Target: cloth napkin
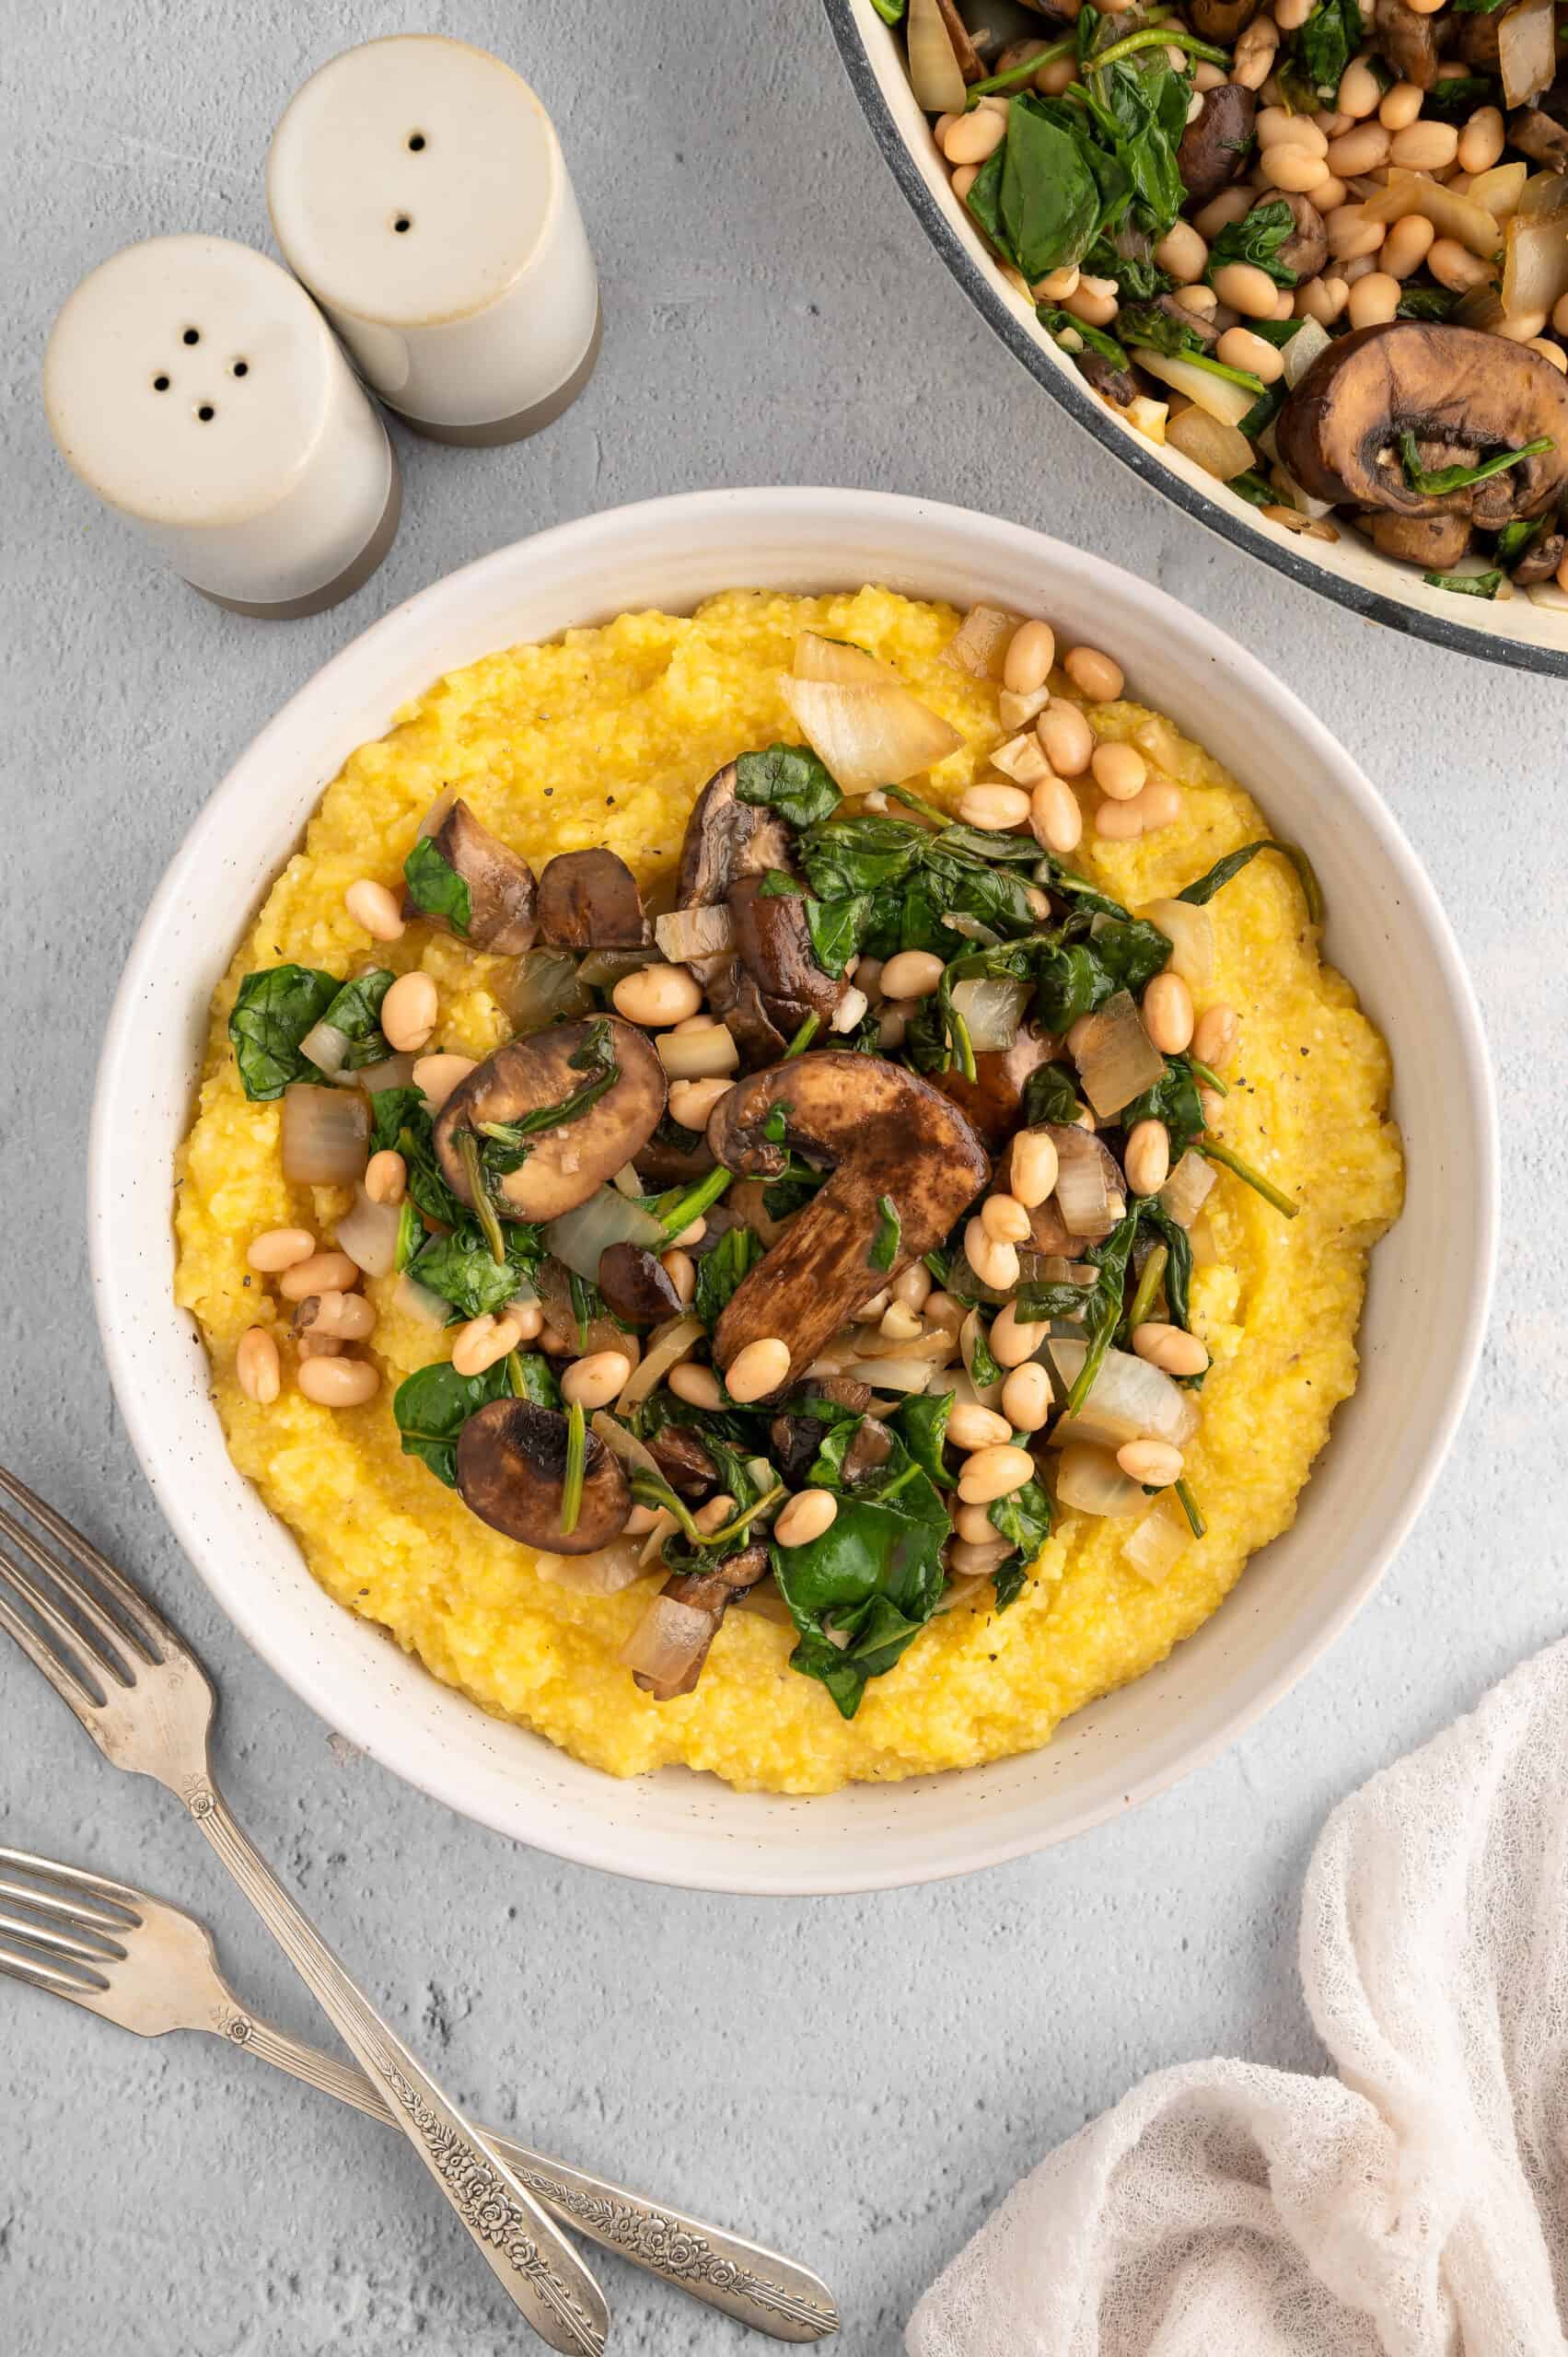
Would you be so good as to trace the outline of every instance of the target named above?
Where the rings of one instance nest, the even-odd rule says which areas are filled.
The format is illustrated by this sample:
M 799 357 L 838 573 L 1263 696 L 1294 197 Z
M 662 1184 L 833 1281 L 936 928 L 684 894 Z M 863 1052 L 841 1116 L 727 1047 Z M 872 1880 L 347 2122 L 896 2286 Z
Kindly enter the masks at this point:
M 1313 1853 L 1304 1894 L 1299 1957 L 1307 2004 L 1339 2075 L 1315 2079 L 1221 2059 L 1159 2072 L 1040 2164 L 925 2295 L 908 2328 L 911 2357 L 1549 2357 L 1568 2348 L 1561 2317 L 1568 2271 L 1568 1643 L 1520 1666 L 1469 1716 L 1366 1784 L 1331 1815 Z

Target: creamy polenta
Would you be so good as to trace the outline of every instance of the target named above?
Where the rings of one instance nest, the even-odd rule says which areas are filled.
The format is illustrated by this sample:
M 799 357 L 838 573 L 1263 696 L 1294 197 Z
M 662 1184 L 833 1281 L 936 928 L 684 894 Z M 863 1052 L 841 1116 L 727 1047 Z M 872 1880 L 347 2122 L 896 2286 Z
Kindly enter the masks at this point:
M 1399 1212 L 1402 1173 L 1385 1047 L 1344 979 L 1319 960 L 1296 880 L 1283 860 L 1258 858 L 1212 901 L 1216 968 L 1210 997 L 1238 1010 L 1242 1040 L 1218 1134 L 1300 1198 L 1290 1222 L 1225 1173 L 1209 1199 L 1192 1293 L 1192 1323 L 1213 1357 L 1186 1468 L 1208 1525 L 1156 1584 L 1123 1561 L 1126 1523 L 1064 1513 L 1017 1601 L 998 1614 L 987 1596 L 935 1619 L 846 1721 L 821 1685 L 788 1668 L 794 1631 L 761 1612 L 729 1611 L 695 1691 L 661 1703 L 638 1691 L 616 1657 L 659 1585 L 660 1569 L 614 1596 L 582 1595 L 540 1576 L 529 1550 L 487 1527 L 398 1443 L 391 1390 L 452 1343 L 399 1306 L 397 1279 L 366 1282 L 379 1318 L 367 1351 L 384 1379 L 368 1405 L 341 1410 L 311 1403 L 287 1380 L 270 1405 L 247 1399 L 235 1377 L 236 1348 L 249 1327 L 270 1326 L 291 1365 L 287 1306 L 246 1260 L 257 1232 L 295 1225 L 329 1238 L 348 1190 L 290 1187 L 282 1171 L 279 1106 L 243 1095 L 225 1029 L 242 975 L 285 959 L 346 976 L 367 962 L 427 972 L 440 995 L 435 1047 L 482 1059 L 511 1032 L 497 996 L 505 965 L 420 923 L 377 946 L 345 911 L 344 890 L 364 877 L 395 884 L 424 813 L 444 788 L 458 786 L 478 819 L 537 865 L 555 851 L 606 845 L 646 880 L 674 862 L 694 795 L 737 750 L 799 737 L 780 690 L 802 629 L 850 641 L 885 659 L 964 739 L 921 787 L 947 804 L 981 772 L 1000 737 L 995 687 L 939 663 L 957 614 L 871 588 L 815 600 L 742 591 L 715 598 L 687 620 L 649 611 L 493 656 L 442 680 L 345 764 L 244 940 L 216 996 L 197 1115 L 179 1161 L 177 1296 L 199 1319 L 232 1457 L 294 1532 L 316 1577 L 342 1605 L 379 1624 L 441 1679 L 601 1769 L 625 1776 L 679 1761 L 746 1787 L 805 1794 L 988 1760 L 1042 1745 L 1065 1714 L 1154 1666 L 1219 1607 L 1253 1552 L 1286 1528 L 1336 1407 L 1356 1384 L 1355 1336 L 1369 1248 Z M 1179 890 L 1265 825 L 1250 795 L 1202 752 L 1129 702 L 1088 708 L 1099 737 L 1142 738 L 1181 793 L 1180 820 L 1125 844 L 1086 833 L 1075 864 L 1132 910 Z M 1260 746 L 1257 789 L 1288 827 L 1288 787 Z

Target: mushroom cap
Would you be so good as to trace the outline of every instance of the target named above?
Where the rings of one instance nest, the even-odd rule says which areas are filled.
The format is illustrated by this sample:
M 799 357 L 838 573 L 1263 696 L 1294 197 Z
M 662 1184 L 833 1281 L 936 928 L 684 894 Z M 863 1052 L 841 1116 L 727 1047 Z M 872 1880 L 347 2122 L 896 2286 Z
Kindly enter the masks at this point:
M 1549 362 L 1522 345 L 1468 328 L 1411 320 L 1364 329 L 1334 341 L 1301 378 L 1280 412 L 1275 430 L 1281 461 L 1313 497 L 1408 516 L 1473 515 L 1492 528 L 1514 517 L 1536 516 L 1551 504 L 1568 473 L 1568 381 Z M 1417 493 L 1406 482 L 1397 439 L 1406 430 L 1464 459 L 1550 435 L 1555 446 L 1482 484 L 1441 494 Z
M 1271 188 L 1260 193 L 1252 210 L 1274 202 L 1284 203 L 1295 225 L 1292 234 L 1279 249 L 1276 258 L 1280 264 L 1295 272 L 1298 281 L 1303 283 L 1320 273 L 1328 258 L 1328 237 L 1323 216 L 1307 195 Z
M 598 848 L 559 853 L 545 865 L 538 886 L 538 935 L 545 945 L 574 950 L 645 946 L 651 936 L 636 880 L 627 864 L 607 849 Z
M 934 1076 L 931 1085 L 957 1104 L 977 1132 L 994 1152 L 1000 1150 L 1019 1125 L 1025 1086 L 1030 1074 L 1040 1066 L 1059 1057 L 1062 1042 L 1053 1035 L 1030 1028 L 1021 1031 L 1006 1051 L 977 1052 L 975 1059 L 977 1079 L 971 1083 L 956 1068 Z
M 556 1026 L 498 1048 L 459 1085 L 436 1118 L 434 1141 L 443 1175 L 459 1200 L 473 1207 L 459 1146 L 460 1133 L 484 1123 L 512 1124 L 546 1107 L 564 1103 L 593 1076 L 572 1063 L 597 1022 L 608 1024 L 618 1074 L 603 1095 L 576 1118 L 533 1136 L 527 1160 L 497 1184 L 495 1208 L 503 1217 L 521 1222 L 549 1221 L 577 1206 L 640 1153 L 664 1111 L 668 1088 L 663 1067 L 646 1035 L 618 1016 L 609 1016 Z
M 1261 0 L 1190 0 L 1188 14 L 1195 29 L 1205 39 L 1216 42 L 1231 42 L 1237 39 L 1258 13 Z
M 677 877 L 676 906 L 683 909 L 724 900 L 731 885 L 738 877 L 763 874 L 768 868 L 791 869 L 795 860 L 793 830 L 772 808 L 742 803 L 737 795 L 737 765 L 731 761 L 710 779 L 693 805 L 687 825 Z
M 1370 517 L 1370 536 L 1375 546 L 1386 555 L 1432 570 L 1447 571 L 1467 553 L 1474 530 L 1469 517 L 1458 513 L 1413 517 L 1376 511 Z
M 944 1238 L 990 1176 L 991 1159 L 964 1114 L 934 1086 L 884 1059 L 826 1051 L 791 1060 L 736 1083 L 714 1110 L 707 1136 L 715 1159 L 743 1177 L 777 1176 L 790 1149 L 831 1174 L 817 1194 L 789 1220 L 781 1237 L 738 1287 L 722 1314 L 714 1340 L 714 1359 L 724 1369 L 749 1342 L 773 1336 L 784 1341 L 791 1354 L 787 1381 L 797 1380 L 846 1315 Z M 901 1225 L 898 1257 L 889 1270 L 874 1270 L 868 1260 L 885 1195 L 896 1205 Z M 775 1108 L 783 1118 L 780 1142 L 763 1134 Z
M 562 1533 L 560 1520 L 567 1449 L 567 1419 L 562 1412 L 517 1399 L 502 1399 L 481 1407 L 462 1426 L 457 1447 L 457 1487 L 467 1507 L 481 1519 L 513 1540 L 558 1554 L 583 1554 L 599 1550 L 621 1533 L 632 1511 L 631 1491 L 620 1458 L 591 1431 L 587 1437 L 583 1494 L 576 1527 L 571 1534 Z
M 1437 35 L 1432 18 L 1408 5 L 1408 0 L 1376 0 L 1373 43 L 1398 75 L 1425 92 L 1435 82 L 1438 59 Z
M 817 960 L 807 918 L 805 900 L 795 894 L 764 895 L 758 876 L 738 877 L 726 895 L 737 954 L 754 980 L 768 1016 L 787 1039 L 812 1012 L 827 1023 L 849 987 L 843 980 L 830 975 Z
M 536 935 L 537 888 L 532 869 L 521 855 L 513 852 L 479 821 L 464 800 L 456 796 L 428 840 L 470 889 L 470 919 L 464 938 L 477 949 L 498 955 L 517 956 L 531 946 Z M 445 924 L 445 919 L 432 919 L 411 900 L 405 900 L 404 914 Z
M 1254 134 L 1257 101 L 1252 90 L 1226 82 L 1204 94 L 1199 112 L 1184 130 L 1178 150 L 1178 168 L 1191 205 L 1202 205 L 1236 180 L 1244 168 Z
M 681 1303 L 675 1286 L 658 1258 L 643 1247 L 625 1241 L 610 1245 L 599 1254 L 598 1287 L 611 1313 L 633 1325 L 648 1325 L 679 1313 Z

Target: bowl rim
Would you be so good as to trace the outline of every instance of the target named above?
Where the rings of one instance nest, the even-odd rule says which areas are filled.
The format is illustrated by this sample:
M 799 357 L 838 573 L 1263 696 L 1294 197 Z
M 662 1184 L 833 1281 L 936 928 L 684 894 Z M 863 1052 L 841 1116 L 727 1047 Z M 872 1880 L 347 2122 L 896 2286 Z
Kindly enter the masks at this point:
M 89 1258 L 99 1327 L 115 1395 L 143 1472 L 191 1564 L 246 1643 L 321 1720 L 396 1775 L 464 1817 L 570 1862 L 665 1885 L 760 1898 L 842 1895 L 952 1878 L 1057 1846 L 1164 1792 L 1213 1759 L 1278 1702 L 1318 1662 L 1371 1594 L 1426 1503 L 1465 1410 L 1486 1333 L 1499 1236 L 1499 1147 L 1493 1076 L 1474 990 L 1437 890 L 1377 791 L 1324 724 L 1257 656 L 1166 591 L 1100 557 L 1006 519 L 911 495 L 825 487 L 723 489 L 672 494 L 582 517 L 493 551 L 416 591 L 348 643 L 306 680 L 239 753 L 178 845 L 134 937 L 110 1013 L 96 1077 L 87 1152 Z M 628 519 L 655 519 L 677 546 L 681 530 L 733 516 L 758 526 L 805 503 L 826 502 L 865 528 L 926 526 L 1019 537 L 1046 565 L 1065 559 L 1132 579 L 1154 613 L 1215 640 L 1231 679 L 1281 712 L 1315 759 L 1333 772 L 1399 875 L 1409 921 L 1445 977 L 1457 1025 L 1450 1040 L 1472 1127 L 1476 1197 L 1472 1258 L 1442 1411 L 1426 1433 L 1400 1511 L 1382 1528 L 1358 1576 L 1280 1666 L 1173 1757 L 1121 1782 L 1102 1800 L 1079 1803 L 1058 1826 L 1029 1825 L 971 1842 L 965 1855 L 884 1861 L 846 1842 L 832 1865 L 794 1864 L 784 1828 L 769 1871 L 749 1864 L 744 1844 L 707 1852 L 692 1845 L 678 1863 L 638 1853 L 631 1829 L 609 1812 L 578 1835 L 562 1831 L 546 1809 L 494 1807 L 465 1785 L 462 1764 L 414 1738 L 389 1709 L 392 1666 L 373 1701 L 342 1691 L 331 1658 L 290 1643 L 251 1599 L 241 1574 L 218 1569 L 184 1474 L 180 1422 L 137 1378 L 124 1283 L 134 1258 L 115 1215 L 123 1188 L 122 1133 L 113 1124 L 113 1095 L 144 1051 L 143 1002 L 166 925 L 203 877 L 222 869 L 210 853 L 303 707 L 331 704 L 332 691 L 384 644 L 395 647 L 416 628 L 435 644 L 436 612 L 462 607 L 479 583 L 506 580 L 524 552 L 535 577 L 560 551 L 610 547 Z M 818 1797 L 776 1794 L 782 1811 L 811 1810 Z M 251 1489 L 257 1514 L 280 1520 Z M 596 1771 L 610 1792 L 620 1781 Z
M 1246 555 L 1360 616 L 1447 650 L 1551 678 L 1568 678 L 1568 644 L 1560 650 L 1480 630 L 1422 610 L 1314 564 L 1288 544 L 1257 530 L 1183 480 L 1140 435 L 1120 433 L 1075 371 L 1056 367 L 1004 301 L 1000 290 L 935 204 L 882 92 L 856 19 L 854 0 L 821 0 L 851 88 L 898 186 L 941 260 L 990 326 L 1037 382 L 1112 455 L 1187 516 Z

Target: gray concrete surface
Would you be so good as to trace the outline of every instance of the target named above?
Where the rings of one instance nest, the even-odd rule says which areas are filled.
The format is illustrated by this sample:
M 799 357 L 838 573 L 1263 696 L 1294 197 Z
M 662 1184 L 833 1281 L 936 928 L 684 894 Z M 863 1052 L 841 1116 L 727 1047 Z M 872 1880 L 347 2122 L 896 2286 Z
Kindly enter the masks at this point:
M 68 9 L 10 16 L 0 89 L 5 467 L 0 527 L 0 717 L 6 825 L 0 872 L 0 1429 L 5 1451 L 173 1608 L 222 1680 L 226 1777 L 240 1812 L 377 1998 L 464 2099 L 553 2147 L 801 2252 L 833 2281 L 854 2357 L 894 2357 L 912 2299 L 1022 2168 L 1152 2066 L 1219 2049 L 1317 2068 L 1294 1970 L 1295 1890 L 1326 1808 L 1564 1626 L 1559 1536 L 1568 1439 L 1561 1279 L 1564 1139 L 1562 691 L 1382 635 L 1233 555 L 1142 488 L 1057 412 L 982 331 L 921 239 L 859 122 L 816 8 L 636 7 L 589 17 L 559 0 L 428 7 L 423 21 L 499 49 L 530 75 L 558 120 L 603 271 L 604 359 L 586 399 L 542 440 L 496 454 L 461 454 L 398 437 L 409 490 L 402 533 L 384 572 L 348 606 L 312 622 L 270 628 L 223 616 L 156 572 L 65 475 L 46 436 L 35 388 L 48 319 L 79 273 L 130 238 L 194 226 L 265 243 L 261 164 L 274 116 L 306 74 L 341 47 L 410 21 L 389 0 L 282 0 L 246 11 L 199 0 L 72 0 Z M 1072 1848 L 967 1882 L 860 1901 L 768 1905 L 636 1887 L 511 1848 L 329 1745 L 327 1730 L 246 1652 L 167 1537 L 136 1469 L 100 1365 L 83 1260 L 83 1155 L 94 1058 L 119 965 L 156 878 L 217 777 L 284 697 L 396 598 L 529 528 L 673 488 L 793 480 L 875 484 L 993 507 L 1096 548 L 1156 579 L 1255 645 L 1363 759 L 1433 870 L 1474 968 L 1498 1056 L 1506 1154 L 1506 1237 L 1491 1347 L 1462 1437 L 1416 1535 L 1349 1635 L 1265 1724 L 1174 1794 Z M 406 2154 L 369 2126 L 205 2041 L 142 2044 L 35 1993 L 0 1983 L 0 2344 L 11 2357 L 399 2357 L 425 2349 L 489 2357 L 524 2339 Z M 282 2021 L 310 2033 L 310 2005 L 160 1794 L 108 1771 L 32 1673 L 0 1645 L 0 1838 L 134 1875 L 207 1913 L 238 1980 Z M 712 2357 L 742 2346 L 734 2329 L 607 2261 L 623 2351 Z

